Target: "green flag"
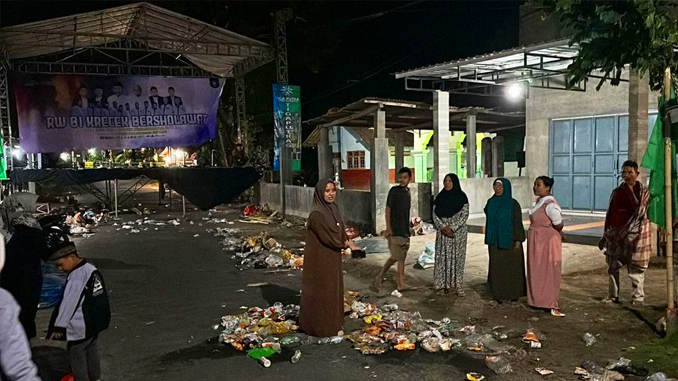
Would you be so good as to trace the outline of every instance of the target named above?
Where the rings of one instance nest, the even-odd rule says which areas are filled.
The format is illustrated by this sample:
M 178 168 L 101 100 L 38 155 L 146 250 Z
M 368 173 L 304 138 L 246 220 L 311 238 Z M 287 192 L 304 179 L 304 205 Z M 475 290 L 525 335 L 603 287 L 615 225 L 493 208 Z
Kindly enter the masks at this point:
M 664 141 L 664 119 L 666 107 L 666 102 L 664 98 L 660 96 L 659 101 L 659 112 L 645 153 L 641 165 L 650 171 L 650 180 L 649 184 L 650 198 L 648 209 L 648 219 L 663 228 L 666 227 L 665 215 L 664 168 L 665 170 L 664 160 L 665 156 Z M 673 124 L 671 129 L 672 151 L 674 154 L 672 168 L 672 196 L 673 217 L 678 216 L 678 204 L 674 201 L 678 200 L 678 193 L 676 177 L 676 162 L 675 158 L 676 148 L 676 143 L 678 135 L 678 125 Z M 676 93 L 672 91 L 669 105 L 676 105 Z
M 8 180 L 7 173 L 6 171 L 7 169 L 6 161 L 7 162 L 5 155 L 5 148 L 3 138 L 1 132 L 0 135 L 0 180 Z M 10 152 L 10 156 L 9 159 L 11 160 L 12 157 Z M 7 150 L 11 152 L 11 147 Z

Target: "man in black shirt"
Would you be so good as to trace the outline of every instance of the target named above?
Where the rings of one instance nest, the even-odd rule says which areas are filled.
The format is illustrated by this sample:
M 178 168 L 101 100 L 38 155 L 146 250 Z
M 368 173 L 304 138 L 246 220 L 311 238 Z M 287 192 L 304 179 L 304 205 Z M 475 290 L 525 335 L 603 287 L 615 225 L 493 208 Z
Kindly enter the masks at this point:
M 416 289 L 405 284 L 405 261 L 410 244 L 410 216 L 411 196 L 408 186 L 411 180 L 412 174 L 410 168 L 404 167 L 398 173 L 398 179 L 399 185 L 391 188 L 387 198 L 387 204 L 385 212 L 386 220 L 386 231 L 381 234 L 387 238 L 391 255 L 384 265 L 375 279 L 371 288 L 374 292 L 378 292 L 385 274 L 394 264 L 398 263 L 398 275 L 396 283 L 399 291 L 407 291 Z

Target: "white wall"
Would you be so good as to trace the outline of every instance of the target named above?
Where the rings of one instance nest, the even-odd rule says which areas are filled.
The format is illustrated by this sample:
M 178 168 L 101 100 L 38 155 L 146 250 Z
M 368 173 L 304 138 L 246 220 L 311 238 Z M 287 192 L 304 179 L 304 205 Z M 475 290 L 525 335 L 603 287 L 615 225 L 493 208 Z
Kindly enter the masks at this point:
M 368 147 L 363 143 L 359 135 L 354 134 L 352 130 L 342 127 L 334 127 L 329 129 L 329 140 L 332 147 L 332 153 L 339 153 L 339 139 L 338 135 L 341 135 L 341 149 L 342 169 L 348 169 L 347 156 L 347 152 L 352 151 L 365 151 L 365 169 L 370 169 L 370 155 Z M 341 133 L 339 134 L 339 129 L 341 129 Z

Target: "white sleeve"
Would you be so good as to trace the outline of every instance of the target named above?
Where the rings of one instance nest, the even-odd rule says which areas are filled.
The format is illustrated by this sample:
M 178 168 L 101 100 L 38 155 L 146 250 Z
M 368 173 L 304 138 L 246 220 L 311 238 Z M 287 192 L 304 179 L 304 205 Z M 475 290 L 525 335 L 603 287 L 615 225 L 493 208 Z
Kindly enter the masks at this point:
M 559 206 L 551 201 L 546 207 L 546 213 L 552 222 L 553 225 L 558 225 L 562 224 L 562 212 Z

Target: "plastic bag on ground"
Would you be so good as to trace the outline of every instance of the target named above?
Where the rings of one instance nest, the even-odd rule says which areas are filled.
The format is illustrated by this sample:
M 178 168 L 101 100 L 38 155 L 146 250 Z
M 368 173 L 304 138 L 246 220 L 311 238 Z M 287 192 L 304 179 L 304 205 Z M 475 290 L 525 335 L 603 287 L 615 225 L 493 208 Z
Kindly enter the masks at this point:
M 624 358 L 623 357 L 611 363 L 606 367 L 606 369 L 615 371 L 626 374 L 630 374 L 640 376 L 647 376 L 649 372 L 647 368 L 640 366 L 633 365 L 630 359 Z
M 494 338 L 500 341 L 516 338 L 521 336 L 521 332 L 514 328 L 501 326 L 493 328 L 492 334 Z
M 265 262 L 268 266 L 268 267 L 275 268 L 283 265 L 284 262 L 282 258 L 274 254 L 271 254 L 266 257 Z
M 669 380 L 665 374 L 661 372 L 653 374 L 645 379 L 645 381 L 665 381 Z
M 507 359 L 501 356 L 487 356 L 485 359 L 486 366 L 492 370 L 497 374 L 506 374 L 512 372 L 511 364 Z
M 589 346 L 591 346 L 597 342 L 597 339 L 593 335 L 589 333 L 585 333 L 583 337 L 582 336 L 582 341 L 586 344 L 587 348 Z
M 434 268 L 435 262 L 435 242 L 429 242 L 425 244 L 426 248 L 419 257 L 417 261 L 420 266 L 424 269 Z

